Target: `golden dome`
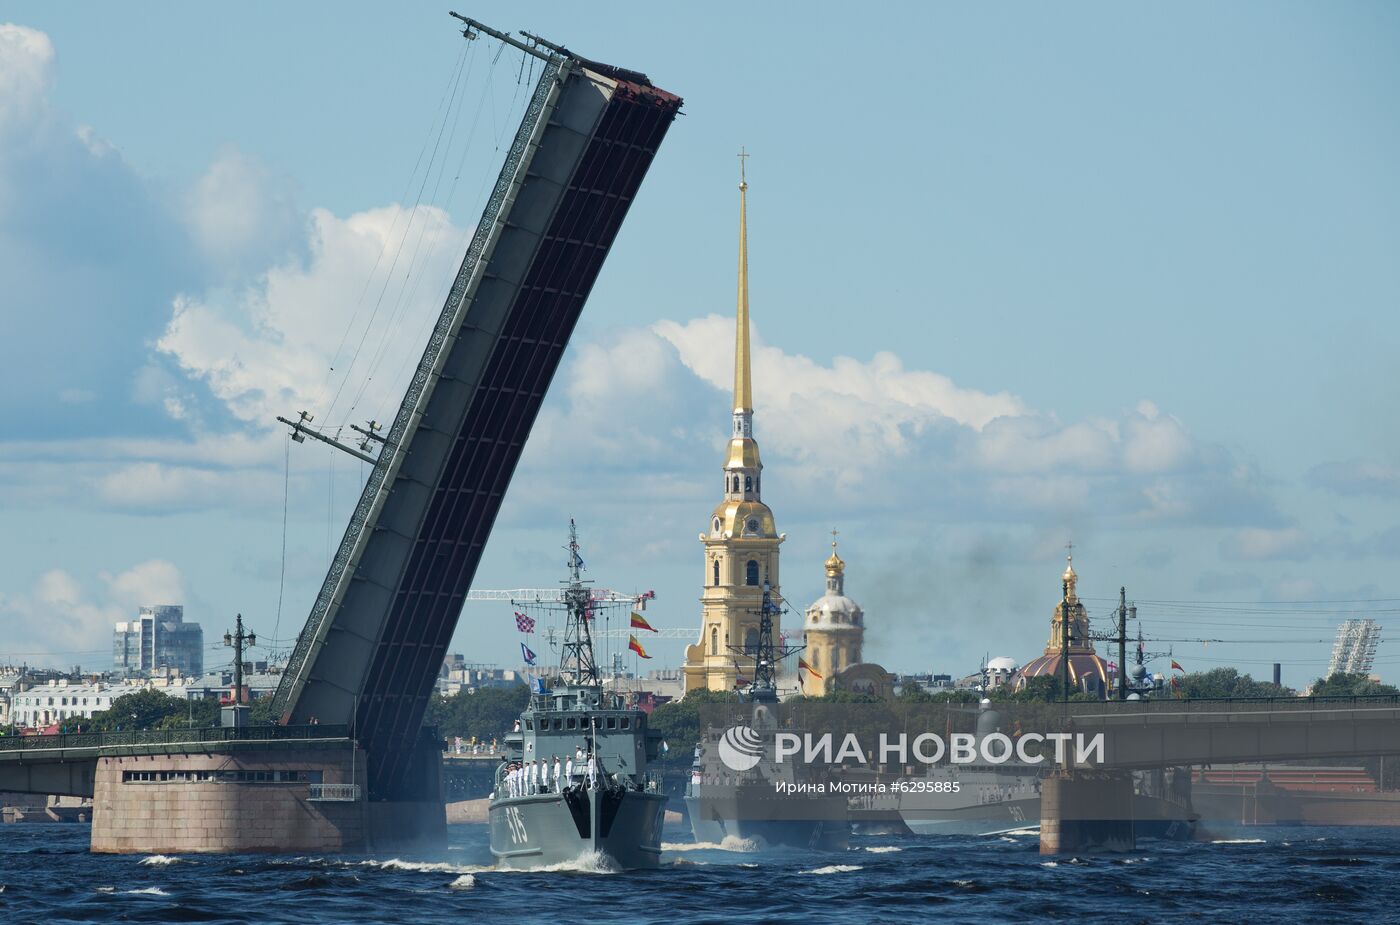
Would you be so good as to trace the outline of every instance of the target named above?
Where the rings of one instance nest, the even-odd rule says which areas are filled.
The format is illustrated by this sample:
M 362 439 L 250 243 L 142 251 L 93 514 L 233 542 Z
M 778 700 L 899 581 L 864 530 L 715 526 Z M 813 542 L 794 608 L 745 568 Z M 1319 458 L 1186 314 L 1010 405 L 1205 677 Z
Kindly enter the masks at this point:
M 720 524 L 719 534 L 734 537 L 748 536 L 765 537 L 777 536 L 775 522 L 771 510 L 764 502 L 727 500 L 720 503 L 712 513 L 712 534 L 716 532 L 713 528 L 713 521 L 718 520 Z
M 844 572 L 845 563 L 837 553 L 837 543 L 836 538 L 838 531 L 834 529 L 832 531 L 833 540 L 831 544 L 832 554 L 824 563 L 828 577 L 835 577 L 840 575 Z
M 1077 581 L 1077 574 L 1073 568 L 1072 563 L 1072 554 L 1067 556 L 1067 566 L 1062 576 L 1062 580 L 1069 583 L 1072 587 Z

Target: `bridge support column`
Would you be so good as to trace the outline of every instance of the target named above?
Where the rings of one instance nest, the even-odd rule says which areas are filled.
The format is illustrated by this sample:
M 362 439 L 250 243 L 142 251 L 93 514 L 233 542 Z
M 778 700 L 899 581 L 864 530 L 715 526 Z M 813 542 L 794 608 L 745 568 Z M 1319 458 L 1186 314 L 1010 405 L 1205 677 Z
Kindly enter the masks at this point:
M 1044 781 L 1042 787 L 1040 853 L 1044 855 L 1122 851 L 1132 851 L 1135 846 L 1133 814 L 1133 781 L 1129 771 L 1069 770 L 1060 772 Z
M 97 762 L 91 849 L 101 853 L 155 853 L 330 852 L 366 850 L 370 841 L 364 790 L 365 755 L 344 745 L 338 747 L 312 742 L 299 747 L 244 748 L 229 752 L 101 757 Z

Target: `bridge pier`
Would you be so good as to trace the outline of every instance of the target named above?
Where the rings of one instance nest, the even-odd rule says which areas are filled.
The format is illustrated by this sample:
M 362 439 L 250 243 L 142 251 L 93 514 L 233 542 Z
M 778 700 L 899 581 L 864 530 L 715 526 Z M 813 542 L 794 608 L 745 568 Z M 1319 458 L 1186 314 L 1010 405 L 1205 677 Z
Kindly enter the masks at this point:
M 1080 770 L 1061 770 L 1042 782 L 1041 803 L 1040 853 L 1044 855 L 1131 851 L 1135 848 L 1133 779 L 1130 771 Z
M 245 748 L 201 753 L 147 754 L 100 757 L 96 766 L 91 850 L 100 853 L 313 853 L 428 850 L 446 845 L 446 823 L 439 762 L 415 762 L 422 769 L 411 790 L 395 801 L 366 799 L 366 753 L 350 746 L 311 742 L 298 747 Z

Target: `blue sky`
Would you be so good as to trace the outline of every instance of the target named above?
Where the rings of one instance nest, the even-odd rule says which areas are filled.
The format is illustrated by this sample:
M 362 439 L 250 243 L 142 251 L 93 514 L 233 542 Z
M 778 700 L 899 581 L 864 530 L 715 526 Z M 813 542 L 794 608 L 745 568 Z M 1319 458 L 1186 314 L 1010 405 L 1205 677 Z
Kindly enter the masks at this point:
M 1066 540 L 1074 539 L 1082 592 L 1101 610 L 1122 583 L 1142 602 L 1143 628 L 1192 670 L 1230 663 L 1261 676 L 1276 659 L 1295 685 L 1320 673 L 1342 610 L 1389 620 L 1400 596 L 1400 435 L 1393 423 L 1400 392 L 1400 106 L 1400 10 L 1388 3 L 1319 3 L 823 6 L 709 4 L 609 17 L 573 4 L 481 4 L 463 11 L 501 27 L 533 30 L 600 59 L 643 70 L 687 100 L 591 299 L 478 576 L 478 587 L 548 586 L 558 578 L 562 524 L 576 515 L 599 583 L 658 590 L 653 623 L 698 626 L 700 545 L 726 433 L 738 145 L 748 146 L 757 432 L 784 545 L 784 590 L 797 608 L 819 595 L 827 530 L 841 528 L 850 591 L 869 613 L 868 657 L 902 670 L 971 671 L 985 652 L 1029 659 L 1043 647 Z M 0 408 L 1 615 L 6 659 L 102 665 L 111 621 L 152 597 L 181 598 L 212 635 L 239 610 L 269 639 L 300 627 L 356 490 L 359 465 L 306 445 L 287 450 L 269 415 L 309 408 L 331 424 L 393 413 L 399 374 L 412 359 L 518 115 L 520 55 L 464 43 L 439 5 L 251 4 L 222 15 L 172 2 L 109 10 L 11 2 L 0 42 Z M 516 641 L 507 609 L 470 604 L 456 645 L 478 660 L 511 665 Z M 410 222 L 425 144 L 445 118 L 456 144 Z M 350 374 L 326 372 L 338 344 L 368 344 Z M 377 258 L 402 242 L 408 268 L 385 280 Z M 1400 652 L 1383 643 L 1378 671 L 1394 681 Z M 680 641 L 656 643 L 657 664 L 678 664 Z M 281 549 L 283 486 L 289 489 L 285 582 Z M 1255 645 L 1167 640 L 1268 639 Z

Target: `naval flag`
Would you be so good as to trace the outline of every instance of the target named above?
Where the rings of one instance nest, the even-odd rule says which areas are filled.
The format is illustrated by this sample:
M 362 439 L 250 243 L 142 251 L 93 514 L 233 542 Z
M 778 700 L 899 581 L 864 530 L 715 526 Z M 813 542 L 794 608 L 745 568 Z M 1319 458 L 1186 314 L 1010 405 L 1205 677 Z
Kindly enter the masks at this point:
M 523 643 L 521 643 L 521 648 L 522 656 L 526 665 L 533 666 L 536 664 L 536 653 L 535 653 Z

